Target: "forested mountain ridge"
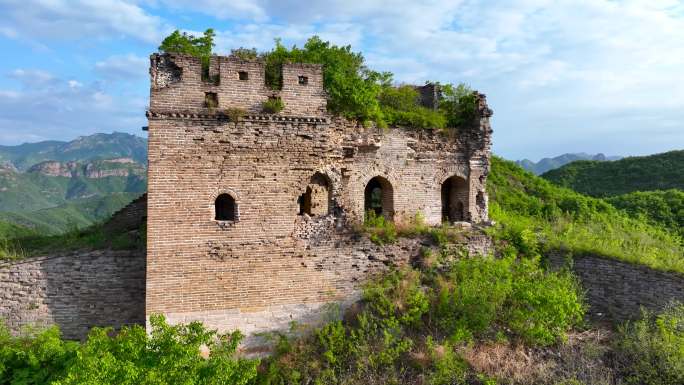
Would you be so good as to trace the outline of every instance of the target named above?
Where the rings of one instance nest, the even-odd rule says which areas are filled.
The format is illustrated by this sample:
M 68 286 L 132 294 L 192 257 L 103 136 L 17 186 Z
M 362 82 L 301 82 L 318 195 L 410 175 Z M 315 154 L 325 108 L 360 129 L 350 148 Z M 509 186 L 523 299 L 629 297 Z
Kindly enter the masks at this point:
M 35 164 L 46 161 L 54 161 L 65 162 L 76 161 L 80 162 L 101 159 L 131 158 L 137 163 L 145 165 L 147 157 L 147 139 L 126 133 L 115 132 L 111 134 L 99 133 L 87 136 L 83 136 L 69 142 L 59 141 L 45 141 L 33 143 L 26 143 L 14 146 L 0 146 L 0 164 L 5 164 L 5 167 L 13 167 L 20 171 L 25 171 Z
M 85 135 L 69 142 L 50 141 L 24 144 L 17 146 L 0 146 L 0 220 L 48 234 L 57 233 L 76 227 L 85 227 L 105 219 L 132 200 L 146 191 L 146 139 L 123 133 Z
M 584 194 L 597 197 L 606 197 L 629 193 L 636 191 L 645 191 L 675 189 L 684 190 L 684 150 L 677 150 L 664 153 L 646 156 L 624 158 L 613 162 L 585 161 L 577 161 L 540 175 L 545 179 L 563 187 L 567 187 Z
M 575 161 L 580 160 L 611 161 L 621 159 L 621 156 L 607 156 L 601 153 L 597 154 L 588 154 L 583 152 L 581 153 L 567 153 L 551 158 L 544 158 L 537 162 L 536 163 L 528 159 L 518 160 L 515 163 L 527 170 L 537 175 L 542 174 L 550 170 L 558 168 Z

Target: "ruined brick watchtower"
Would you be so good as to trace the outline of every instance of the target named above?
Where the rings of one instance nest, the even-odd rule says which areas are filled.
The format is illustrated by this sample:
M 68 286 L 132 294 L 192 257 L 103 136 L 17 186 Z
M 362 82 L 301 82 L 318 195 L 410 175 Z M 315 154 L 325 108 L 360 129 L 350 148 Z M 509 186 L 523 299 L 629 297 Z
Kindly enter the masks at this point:
M 274 91 L 264 86 L 264 63 L 231 57 L 212 57 L 208 74 L 202 74 L 202 64 L 194 57 L 170 54 L 151 55 L 151 90 L 149 122 L 148 234 L 146 314 L 163 313 L 173 322 L 199 320 L 224 330 L 239 328 L 247 334 L 315 316 L 322 304 L 351 297 L 365 276 L 392 263 L 402 263 L 406 257 L 392 247 L 378 248 L 353 231 L 353 224 L 361 222 L 369 209 L 401 223 L 420 213 L 431 226 L 446 221 L 486 222 L 487 216 L 486 178 L 489 170 L 491 111 L 479 93 L 477 115 L 469 129 L 450 135 L 434 130 L 418 130 L 403 128 L 369 129 L 327 113 L 321 66 L 308 64 L 284 64 L 282 90 Z M 285 108 L 278 114 L 262 114 L 262 103 L 270 98 L 282 98 Z M 239 120 L 234 111 L 245 111 Z

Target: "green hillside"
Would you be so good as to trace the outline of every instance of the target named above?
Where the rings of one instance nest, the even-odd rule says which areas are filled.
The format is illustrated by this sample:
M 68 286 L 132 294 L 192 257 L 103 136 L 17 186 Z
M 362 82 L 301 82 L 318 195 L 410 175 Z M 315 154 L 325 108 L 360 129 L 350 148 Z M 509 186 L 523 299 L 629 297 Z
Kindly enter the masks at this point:
M 631 157 L 611 162 L 585 161 L 577 161 L 544 173 L 542 177 L 558 185 L 570 188 L 581 193 L 597 197 L 613 196 L 638 191 L 677 189 L 684 190 L 684 150 L 678 150 L 649 156 L 637 157 Z
M 58 234 L 76 228 L 83 228 L 105 220 L 139 196 L 141 192 L 125 193 L 112 193 L 105 195 L 79 199 L 54 207 L 27 212 L 0 212 L 0 221 L 4 221 L 45 234 Z M 3 234 L 1 226 L 0 234 Z
M 0 176 L 0 211 L 19 213 L 26 213 L 67 204 L 71 201 L 95 196 L 102 197 L 112 193 L 142 193 L 146 190 L 145 176 L 143 172 L 126 176 L 110 176 L 99 178 L 51 176 L 38 173 L 24 173 L 2 172 Z
M 569 189 L 556 186 L 524 170 L 512 163 L 493 156 L 492 171 L 488 180 L 488 190 L 491 198 L 490 211 L 491 218 L 498 223 L 494 235 L 513 243 L 539 242 L 543 248 L 549 250 L 558 249 L 576 253 L 588 253 L 645 265 L 657 269 L 684 273 L 684 246 L 682 238 L 660 225 L 649 224 L 644 220 L 632 217 L 603 200 L 582 195 Z
M 35 164 L 49 160 L 66 162 L 67 161 L 85 161 L 98 159 L 131 158 L 140 164 L 146 164 L 147 143 L 146 139 L 130 134 L 116 132 L 111 134 L 97 134 L 80 137 L 70 142 L 52 141 L 46 141 L 34 143 L 27 143 L 15 146 L 0 146 L 0 163 L 8 162 L 21 171 L 25 171 Z
M 660 225 L 684 237 L 684 191 L 673 189 L 662 191 L 654 191 L 634 192 L 613 197 L 605 198 L 609 203 L 618 208 L 623 210 L 629 215 L 636 218 L 640 218 L 653 224 Z

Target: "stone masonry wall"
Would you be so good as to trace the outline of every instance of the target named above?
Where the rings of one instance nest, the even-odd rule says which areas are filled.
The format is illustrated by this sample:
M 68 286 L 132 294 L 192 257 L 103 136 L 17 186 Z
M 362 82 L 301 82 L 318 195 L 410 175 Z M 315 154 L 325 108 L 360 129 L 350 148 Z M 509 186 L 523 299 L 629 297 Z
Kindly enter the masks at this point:
M 104 228 L 107 233 L 114 233 L 132 230 L 141 228 L 146 222 L 147 216 L 147 194 L 143 194 L 115 213 L 112 216 L 104 225 Z
M 325 114 L 327 101 L 323 85 L 322 66 L 314 64 L 304 64 L 296 63 L 283 65 L 283 85 L 281 90 L 272 90 L 265 85 L 264 63 L 259 60 L 245 60 L 232 56 L 226 57 L 212 56 L 211 61 L 209 78 L 203 80 L 200 60 L 194 57 L 176 54 L 155 54 L 150 57 L 151 63 L 150 73 L 152 82 L 150 104 L 150 109 L 156 111 L 200 111 L 205 110 L 205 93 L 215 93 L 218 101 L 215 111 L 222 111 L 228 108 L 239 108 L 251 113 L 261 113 L 262 103 L 272 97 L 279 97 L 283 100 L 285 107 L 282 114 L 304 116 L 319 116 Z M 305 84 L 300 84 L 300 76 L 306 80 Z M 241 73 L 246 79 L 240 79 Z
M 679 274 L 657 271 L 644 266 L 591 256 L 574 256 L 572 263 L 572 269 L 580 279 L 583 287 L 586 291 L 586 297 L 590 307 L 590 314 L 599 317 L 606 317 L 612 320 L 621 321 L 640 317 L 640 306 L 655 311 L 663 309 L 666 305 L 672 301 L 684 302 L 684 276 Z M 548 258 L 551 266 L 556 268 L 568 265 L 568 261 L 561 253 L 553 253 Z
M 305 320 L 325 303 L 350 300 L 368 275 L 405 262 L 420 249 L 415 245 L 395 245 L 379 249 L 353 230 L 364 219 L 368 183 L 381 180 L 383 212 L 398 222 L 409 221 L 419 212 L 431 226 L 442 222 L 442 184 L 451 177 L 459 178 L 462 191 L 452 195 L 464 201 L 464 219 L 474 222 L 487 222 L 486 176 L 489 170 L 490 112 L 483 95 L 479 95 L 478 115 L 471 128 L 449 135 L 434 130 L 370 129 L 326 114 L 320 66 L 293 64 L 283 69 L 284 86 L 280 94 L 287 107 L 281 114 L 259 115 L 259 101 L 266 99 L 258 62 L 244 62 L 234 58 L 213 58 L 221 73 L 220 86 L 208 85 L 200 79 L 198 62 L 183 56 L 153 55 L 148 147 L 148 238 L 146 314 L 161 313 L 176 321 L 200 320 L 224 330 L 240 327 L 248 333 L 276 325 L 284 319 L 301 318 Z M 238 106 L 249 110 L 247 115 L 236 122 L 220 113 L 201 107 L 206 87 L 215 87 L 220 108 Z M 221 194 L 228 194 L 235 202 L 230 220 L 215 220 L 215 201 Z M 300 215 L 307 191 L 313 193 L 310 213 Z M 246 68 L 250 73 L 248 80 L 224 79 Z M 319 210 L 325 206 L 319 195 L 325 192 L 329 197 L 326 213 Z M 298 76 L 307 76 L 306 85 L 299 85 Z
M 0 319 L 4 320 L 13 331 L 18 331 L 24 325 L 59 325 L 66 339 L 83 339 L 92 326 L 112 326 L 118 328 L 124 325 L 145 323 L 145 259 L 143 251 L 85 251 L 47 257 L 37 257 L 13 263 L 0 263 Z

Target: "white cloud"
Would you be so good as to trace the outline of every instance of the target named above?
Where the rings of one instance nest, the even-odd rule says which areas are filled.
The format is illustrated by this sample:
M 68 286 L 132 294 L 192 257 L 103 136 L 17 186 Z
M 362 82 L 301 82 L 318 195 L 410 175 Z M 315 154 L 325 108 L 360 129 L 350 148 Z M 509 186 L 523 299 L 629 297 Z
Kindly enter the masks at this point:
M 281 37 L 287 45 L 301 44 L 314 33 L 337 44 L 352 44 L 355 51 L 363 51 L 371 68 L 394 71 L 397 81 L 421 83 L 426 80 L 468 83 L 486 93 L 494 110 L 495 150 L 512 157 L 539 157 L 559 152 L 597 151 L 622 153 L 597 146 L 615 147 L 612 142 L 619 142 L 625 153 L 643 153 L 662 150 L 664 146 L 684 147 L 684 9 L 682 0 L 520 0 L 509 2 L 462 0 L 397 0 L 393 1 L 315 0 L 304 2 L 289 0 L 134 0 L 75 1 L 5 0 L 0 6 L 0 13 L 5 17 L 0 24 L 0 34 L 4 36 L 77 37 L 136 36 L 147 42 L 159 43 L 161 30 L 168 31 L 164 21 L 149 13 L 164 6 L 166 16 L 184 22 L 184 11 L 206 14 L 205 22 L 217 29 L 217 51 L 224 54 L 237 47 L 270 49 L 275 37 Z M 147 64 L 146 58 L 130 54 L 106 58 L 95 64 L 95 70 L 107 79 L 137 79 L 142 86 Z M 34 82 L 42 82 L 47 87 L 56 87 L 53 80 L 34 74 Z M 108 108 L 119 108 L 115 97 Z M 83 93 L 92 86 L 76 87 Z M 0 98 L 10 99 L 9 94 L 0 94 Z
M 132 2 L 123 0 L 3 0 L 0 4 L 0 12 L 3 16 L 1 33 L 9 38 L 29 37 L 41 39 L 87 39 L 126 36 L 148 42 L 158 42 L 161 36 L 160 31 L 167 29 L 162 23 L 160 18 L 147 14 L 143 8 Z
M 98 61 L 95 65 L 95 70 L 105 78 L 127 80 L 140 80 L 140 78 L 146 76 L 149 64 L 149 59 L 133 54 L 128 54 L 126 55 L 117 55 L 111 56 L 102 61 Z
M 20 84 L 19 90 L 7 89 L 0 89 L 0 141 L 14 143 L 39 139 L 66 139 L 87 133 L 119 131 L 125 130 L 131 132 L 139 133 L 139 129 L 145 122 L 144 107 L 139 104 L 139 98 L 111 94 L 102 89 L 98 83 L 85 85 L 77 80 L 64 80 L 46 71 L 25 69 L 18 69 L 10 72 L 9 77 Z

